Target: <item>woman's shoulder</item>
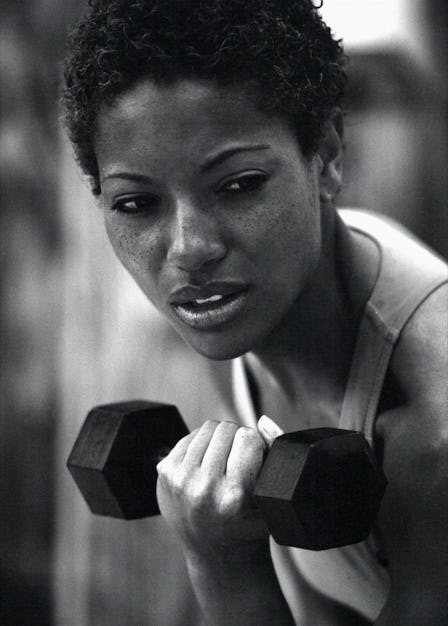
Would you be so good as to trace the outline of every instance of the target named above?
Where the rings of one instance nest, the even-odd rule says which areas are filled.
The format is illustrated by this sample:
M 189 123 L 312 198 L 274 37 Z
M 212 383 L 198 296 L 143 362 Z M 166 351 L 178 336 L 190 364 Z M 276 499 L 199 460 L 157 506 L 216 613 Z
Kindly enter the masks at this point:
M 448 442 L 448 269 L 446 263 L 403 227 L 389 219 L 367 212 L 349 209 L 340 211 L 340 216 L 354 239 L 373 242 L 378 251 L 377 258 L 372 253 L 372 242 L 369 248 L 358 243 L 356 256 L 352 256 L 352 272 L 355 264 L 370 267 L 371 275 L 375 275 L 367 305 L 383 341 L 394 343 L 386 380 L 391 386 L 391 401 L 385 403 L 387 408 L 377 416 L 375 424 L 375 436 L 386 444 L 395 441 L 409 449 L 434 445 L 438 449 L 444 439 Z
M 438 623 L 442 614 L 446 616 L 448 610 L 446 577 L 442 576 L 448 565 L 448 554 L 446 548 L 446 529 L 448 522 L 448 495 L 446 487 L 448 472 L 448 329 L 447 310 L 448 288 L 446 284 L 434 291 L 416 310 L 402 331 L 390 364 L 390 373 L 396 380 L 400 388 L 400 402 L 378 416 L 375 426 L 376 434 L 382 445 L 383 466 L 388 482 L 378 521 L 389 562 L 392 581 L 391 596 L 384 614 L 393 614 L 393 607 L 402 615 L 413 615 L 419 623 Z M 427 599 L 426 609 L 419 605 L 417 598 Z
M 428 442 L 440 443 L 444 439 L 448 440 L 448 286 L 446 282 L 432 291 L 415 310 L 404 326 L 394 350 L 390 364 L 390 372 L 400 389 L 403 405 L 401 409 L 404 422 L 401 426 L 402 430 L 401 436 L 415 438 L 423 445 L 423 436 Z M 379 415 L 377 427 L 387 430 L 383 434 L 396 428 L 390 419 L 382 420 Z
M 395 351 L 394 360 L 395 369 L 399 371 L 405 371 L 413 388 L 412 397 L 432 396 L 434 389 L 433 385 L 447 381 L 448 307 L 448 283 L 445 282 L 432 291 L 414 312 L 404 327 Z M 447 387 L 445 383 L 443 387 L 445 400 L 447 395 Z

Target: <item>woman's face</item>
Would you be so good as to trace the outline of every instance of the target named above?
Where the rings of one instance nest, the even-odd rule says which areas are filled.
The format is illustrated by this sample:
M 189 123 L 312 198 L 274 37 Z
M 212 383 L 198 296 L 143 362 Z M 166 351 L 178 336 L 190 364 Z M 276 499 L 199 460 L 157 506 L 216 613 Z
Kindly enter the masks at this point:
M 116 254 L 147 296 L 194 349 L 211 359 L 227 359 L 261 347 L 288 314 L 316 268 L 320 253 L 320 221 L 317 161 L 303 158 L 293 130 L 284 120 L 261 113 L 249 98 L 236 89 L 223 89 L 197 81 L 181 81 L 164 87 L 149 81 L 139 83 L 99 114 L 95 140 L 107 232 Z

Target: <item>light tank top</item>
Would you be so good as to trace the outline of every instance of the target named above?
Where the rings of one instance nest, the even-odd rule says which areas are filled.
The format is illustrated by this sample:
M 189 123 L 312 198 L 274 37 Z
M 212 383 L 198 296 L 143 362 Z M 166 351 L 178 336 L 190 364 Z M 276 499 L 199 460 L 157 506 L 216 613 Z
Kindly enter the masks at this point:
M 371 213 L 346 209 L 339 213 L 350 229 L 370 238 L 378 247 L 380 258 L 378 275 L 361 320 L 338 427 L 362 431 L 373 446 L 374 423 L 387 369 L 394 347 L 405 324 L 425 299 L 448 279 L 447 267 L 443 262 L 420 243 L 391 222 Z M 380 564 L 379 555 L 381 547 L 374 529 L 366 540 L 354 545 L 317 552 L 278 545 L 271 539 L 271 552 L 278 579 L 295 619 L 298 623 L 307 599 L 300 597 L 299 586 L 294 582 L 299 574 L 314 588 L 328 597 L 354 609 L 369 620 L 374 621 L 382 609 L 388 594 L 390 581 L 387 569 Z M 244 363 L 244 356 L 234 360 L 232 366 L 232 384 L 235 407 L 239 418 L 244 425 L 256 427 L 257 420 Z

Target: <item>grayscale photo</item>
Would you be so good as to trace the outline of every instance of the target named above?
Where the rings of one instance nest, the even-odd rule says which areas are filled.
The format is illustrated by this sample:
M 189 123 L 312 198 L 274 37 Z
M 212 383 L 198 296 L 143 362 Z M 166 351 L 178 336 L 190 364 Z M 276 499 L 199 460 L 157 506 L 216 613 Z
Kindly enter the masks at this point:
M 448 4 L 443 0 L 5 0 L 1 7 L 0 67 L 1 239 L 1 484 L 0 625 L 5 626 L 440 626 L 448 624 L 448 83 L 447 78 Z

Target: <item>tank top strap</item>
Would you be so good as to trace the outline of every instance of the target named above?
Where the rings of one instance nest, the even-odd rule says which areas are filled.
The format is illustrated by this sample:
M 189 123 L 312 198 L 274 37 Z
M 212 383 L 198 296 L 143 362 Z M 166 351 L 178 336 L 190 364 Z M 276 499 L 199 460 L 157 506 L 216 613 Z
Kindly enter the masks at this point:
M 341 413 L 339 427 L 361 430 L 373 446 L 373 429 L 384 381 L 394 347 L 405 325 L 416 310 L 432 292 L 448 280 L 447 266 L 444 262 L 402 228 L 390 220 L 367 212 L 346 209 L 339 212 L 349 229 L 371 237 L 380 251 L 380 266 L 375 286 L 366 305 L 359 329 Z

